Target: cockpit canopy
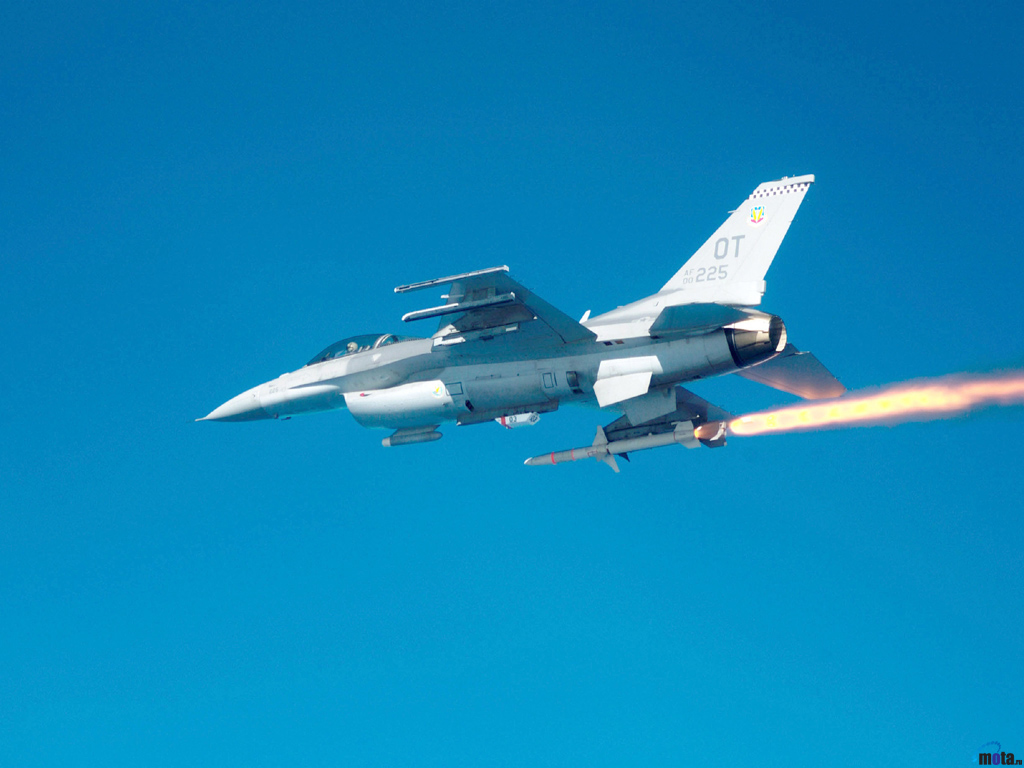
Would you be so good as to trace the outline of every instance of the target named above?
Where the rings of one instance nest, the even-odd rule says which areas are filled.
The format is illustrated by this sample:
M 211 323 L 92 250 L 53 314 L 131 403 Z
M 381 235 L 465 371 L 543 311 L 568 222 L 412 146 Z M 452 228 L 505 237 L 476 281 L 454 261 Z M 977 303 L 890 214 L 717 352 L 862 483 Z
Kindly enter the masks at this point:
M 307 366 L 365 351 L 419 338 L 420 337 L 399 336 L 391 334 L 365 334 L 344 339 L 331 345 L 319 353 L 305 365 Z

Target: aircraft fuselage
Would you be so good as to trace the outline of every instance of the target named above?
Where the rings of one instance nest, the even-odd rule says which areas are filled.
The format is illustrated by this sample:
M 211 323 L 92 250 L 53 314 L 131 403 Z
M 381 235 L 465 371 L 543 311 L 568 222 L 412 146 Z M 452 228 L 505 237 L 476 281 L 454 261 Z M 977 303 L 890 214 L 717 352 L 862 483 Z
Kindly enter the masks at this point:
M 593 405 L 619 414 L 613 422 L 597 429 L 592 446 L 548 453 L 530 465 L 596 458 L 617 470 L 613 455 L 673 444 L 723 447 L 729 412 L 678 385 L 732 372 L 787 393 L 814 399 L 840 396 L 846 389 L 814 356 L 788 343 L 782 319 L 757 309 L 767 288 L 765 276 L 814 177 L 806 175 L 761 183 L 656 293 L 591 318 L 589 309 L 580 321 L 562 311 L 510 276 L 507 266 L 492 267 L 395 287 L 397 295 L 439 289 L 444 303 L 405 313 L 403 322 L 440 321 L 430 339 L 371 334 L 344 339 L 327 347 L 302 368 L 250 389 L 220 406 L 202 420 L 235 421 L 286 419 L 299 414 L 347 409 L 362 426 L 396 431 L 381 442 L 386 446 L 431 442 L 441 437 L 436 427 L 448 422 L 466 425 L 496 420 L 505 427 L 534 424 L 541 414 L 568 404 Z
M 599 403 L 595 385 L 608 381 L 615 385 L 631 376 L 649 376 L 648 387 L 654 393 L 660 388 L 732 372 L 769 359 L 785 348 L 785 330 L 776 317 L 771 331 L 737 331 L 732 328 L 674 338 L 641 337 L 565 345 L 527 360 L 514 359 L 511 349 L 507 360 L 503 360 L 500 340 L 485 354 L 462 354 L 459 345 L 438 345 L 431 339 L 410 340 L 307 366 L 250 389 L 213 411 L 206 420 L 235 421 L 286 418 L 301 414 L 347 408 L 362 426 L 397 430 L 438 425 L 447 422 L 470 424 L 519 413 L 553 411 L 563 404 Z

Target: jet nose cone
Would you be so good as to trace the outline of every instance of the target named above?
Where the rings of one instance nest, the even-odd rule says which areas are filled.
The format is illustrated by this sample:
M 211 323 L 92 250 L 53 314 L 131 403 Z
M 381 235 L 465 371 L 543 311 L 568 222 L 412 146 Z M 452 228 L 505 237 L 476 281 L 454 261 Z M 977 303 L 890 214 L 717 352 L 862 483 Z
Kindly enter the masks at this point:
M 229 400 L 198 421 L 250 421 L 270 418 L 269 414 L 262 408 L 257 387 L 247 391 Z

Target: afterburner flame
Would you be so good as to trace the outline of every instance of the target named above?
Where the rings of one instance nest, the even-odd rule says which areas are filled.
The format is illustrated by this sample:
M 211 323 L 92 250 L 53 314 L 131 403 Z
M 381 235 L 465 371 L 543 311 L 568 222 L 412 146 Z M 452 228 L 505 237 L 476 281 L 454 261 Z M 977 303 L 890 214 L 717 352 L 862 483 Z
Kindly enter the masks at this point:
M 793 406 L 741 416 L 728 423 L 729 433 L 740 436 L 834 428 L 850 425 L 891 424 L 909 421 L 924 421 L 952 416 L 985 406 L 1024 404 L 1024 371 L 1000 375 L 978 376 L 954 376 L 894 385 L 870 394 L 849 393 L 837 399 Z

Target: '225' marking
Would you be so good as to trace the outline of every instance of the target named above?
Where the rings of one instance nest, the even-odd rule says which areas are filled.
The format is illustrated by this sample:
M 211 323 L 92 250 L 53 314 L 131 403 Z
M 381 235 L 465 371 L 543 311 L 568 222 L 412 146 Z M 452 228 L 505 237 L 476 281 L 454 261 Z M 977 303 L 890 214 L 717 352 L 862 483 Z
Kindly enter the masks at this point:
M 726 265 L 719 265 L 706 268 L 698 268 L 694 282 L 710 282 L 708 281 L 727 279 L 727 274 Z

